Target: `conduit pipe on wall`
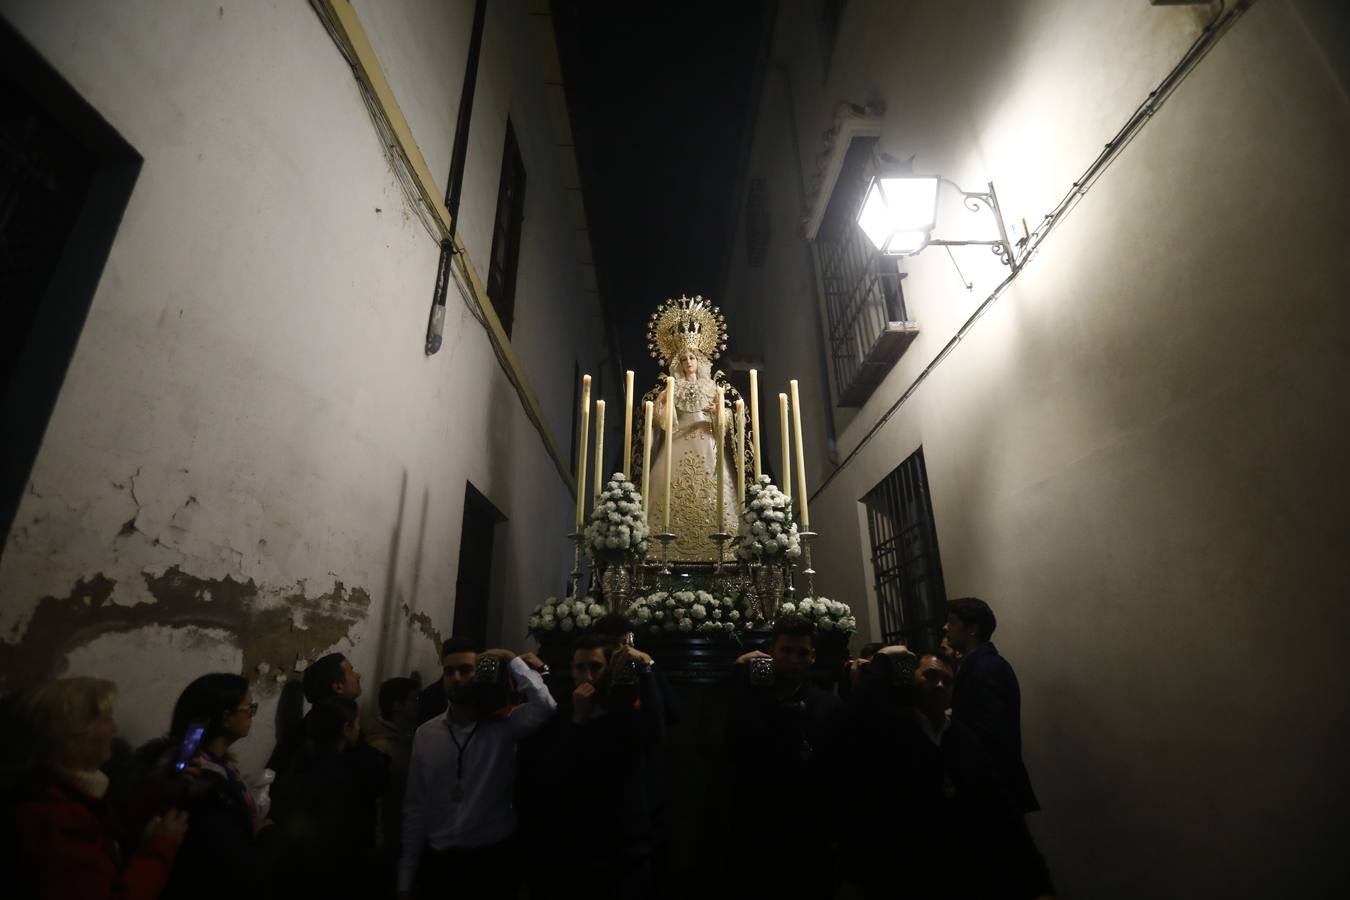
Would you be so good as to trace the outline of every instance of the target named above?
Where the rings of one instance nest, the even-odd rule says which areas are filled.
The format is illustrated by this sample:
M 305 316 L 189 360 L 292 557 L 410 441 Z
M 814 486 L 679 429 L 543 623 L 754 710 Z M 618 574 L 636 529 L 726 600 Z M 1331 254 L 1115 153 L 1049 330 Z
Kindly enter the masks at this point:
M 987 310 L 1026 267 L 1041 245 L 1124 149 L 1141 131 L 1149 120 L 1219 39 L 1256 0 L 1238 0 L 1230 9 L 1223 7 L 1205 27 L 1181 59 L 1139 106 L 1093 162 L 1074 182 L 1063 198 L 1035 229 L 1019 242 L 1018 266 L 980 304 L 943 347 L 812 494 L 810 499 L 815 500 L 842 471 L 882 429 L 928 377 L 950 354 Z

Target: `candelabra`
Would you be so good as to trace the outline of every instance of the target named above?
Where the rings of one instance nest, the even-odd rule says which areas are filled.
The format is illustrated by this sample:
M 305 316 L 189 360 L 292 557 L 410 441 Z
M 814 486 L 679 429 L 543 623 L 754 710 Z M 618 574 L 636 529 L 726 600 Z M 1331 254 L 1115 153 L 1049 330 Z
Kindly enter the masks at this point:
M 672 574 L 668 559 L 668 547 L 671 542 L 675 540 L 676 535 L 669 532 L 663 532 L 651 536 L 661 543 L 661 566 L 660 575 L 667 577 Z
M 807 580 L 807 597 L 815 597 L 815 592 L 813 578 L 815 571 L 812 566 L 810 545 L 812 540 L 819 534 L 808 530 L 798 533 L 802 543 L 804 569 L 802 571 Z
M 570 578 L 570 596 L 577 597 L 582 575 L 582 545 L 584 541 L 584 534 L 580 531 L 568 535 L 569 539 L 575 542 L 574 565 Z

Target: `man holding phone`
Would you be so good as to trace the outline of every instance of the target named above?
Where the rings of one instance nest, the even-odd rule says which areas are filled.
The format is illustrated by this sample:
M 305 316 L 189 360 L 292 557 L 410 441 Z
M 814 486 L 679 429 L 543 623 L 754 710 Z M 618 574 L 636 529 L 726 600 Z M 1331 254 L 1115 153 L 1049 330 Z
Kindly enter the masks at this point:
M 427 886 L 431 896 L 445 896 L 452 887 L 455 893 L 511 896 L 521 870 L 513 852 L 517 821 L 514 804 L 516 743 L 548 722 L 557 707 L 540 676 L 545 664 L 530 652 L 519 656 L 500 648 L 479 654 L 469 647 L 444 656 L 443 680 L 449 705 L 444 713 L 422 724 L 415 734 L 405 794 L 403 848 L 398 877 L 399 897 L 410 896 L 415 880 Z M 525 696 L 524 704 L 508 706 L 513 690 Z

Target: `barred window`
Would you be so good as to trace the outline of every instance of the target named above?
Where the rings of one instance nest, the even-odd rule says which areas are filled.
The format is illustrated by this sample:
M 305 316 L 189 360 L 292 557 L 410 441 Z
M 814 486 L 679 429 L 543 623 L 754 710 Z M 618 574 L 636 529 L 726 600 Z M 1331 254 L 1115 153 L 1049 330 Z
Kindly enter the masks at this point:
M 489 262 L 487 284 L 488 295 L 507 335 L 512 333 L 516 280 L 521 244 L 526 176 L 522 159 L 512 125 L 508 119 L 507 125 L 492 246 Z
M 861 407 L 919 333 L 917 324 L 908 320 L 896 259 L 879 253 L 856 224 L 856 215 L 871 175 L 871 160 L 876 137 L 852 138 L 815 241 L 828 321 L 828 336 L 836 404 L 843 407 Z
M 946 596 L 923 452 L 920 447 L 862 499 L 867 512 L 872 552 L 871 556 L 882 637 L 887 644 L 902 643 L 919 652 L 935 649 L 941 641 L 946 615 Z

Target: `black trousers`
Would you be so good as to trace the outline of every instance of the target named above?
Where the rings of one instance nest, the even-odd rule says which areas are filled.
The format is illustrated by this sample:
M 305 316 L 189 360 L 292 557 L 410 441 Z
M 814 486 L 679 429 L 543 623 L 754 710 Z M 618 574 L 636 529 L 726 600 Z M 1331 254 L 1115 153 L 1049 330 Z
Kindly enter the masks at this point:
M 428 898 L 443 898 L 449 896 L 515 898 L 519 891 L 522 873 L 516 841 L 514 837 L 500 843 L 476 848 L 449 848 L 439 851 L 428 847 L 424 850 L 419 867 L 418 885 L 421 896 Z

